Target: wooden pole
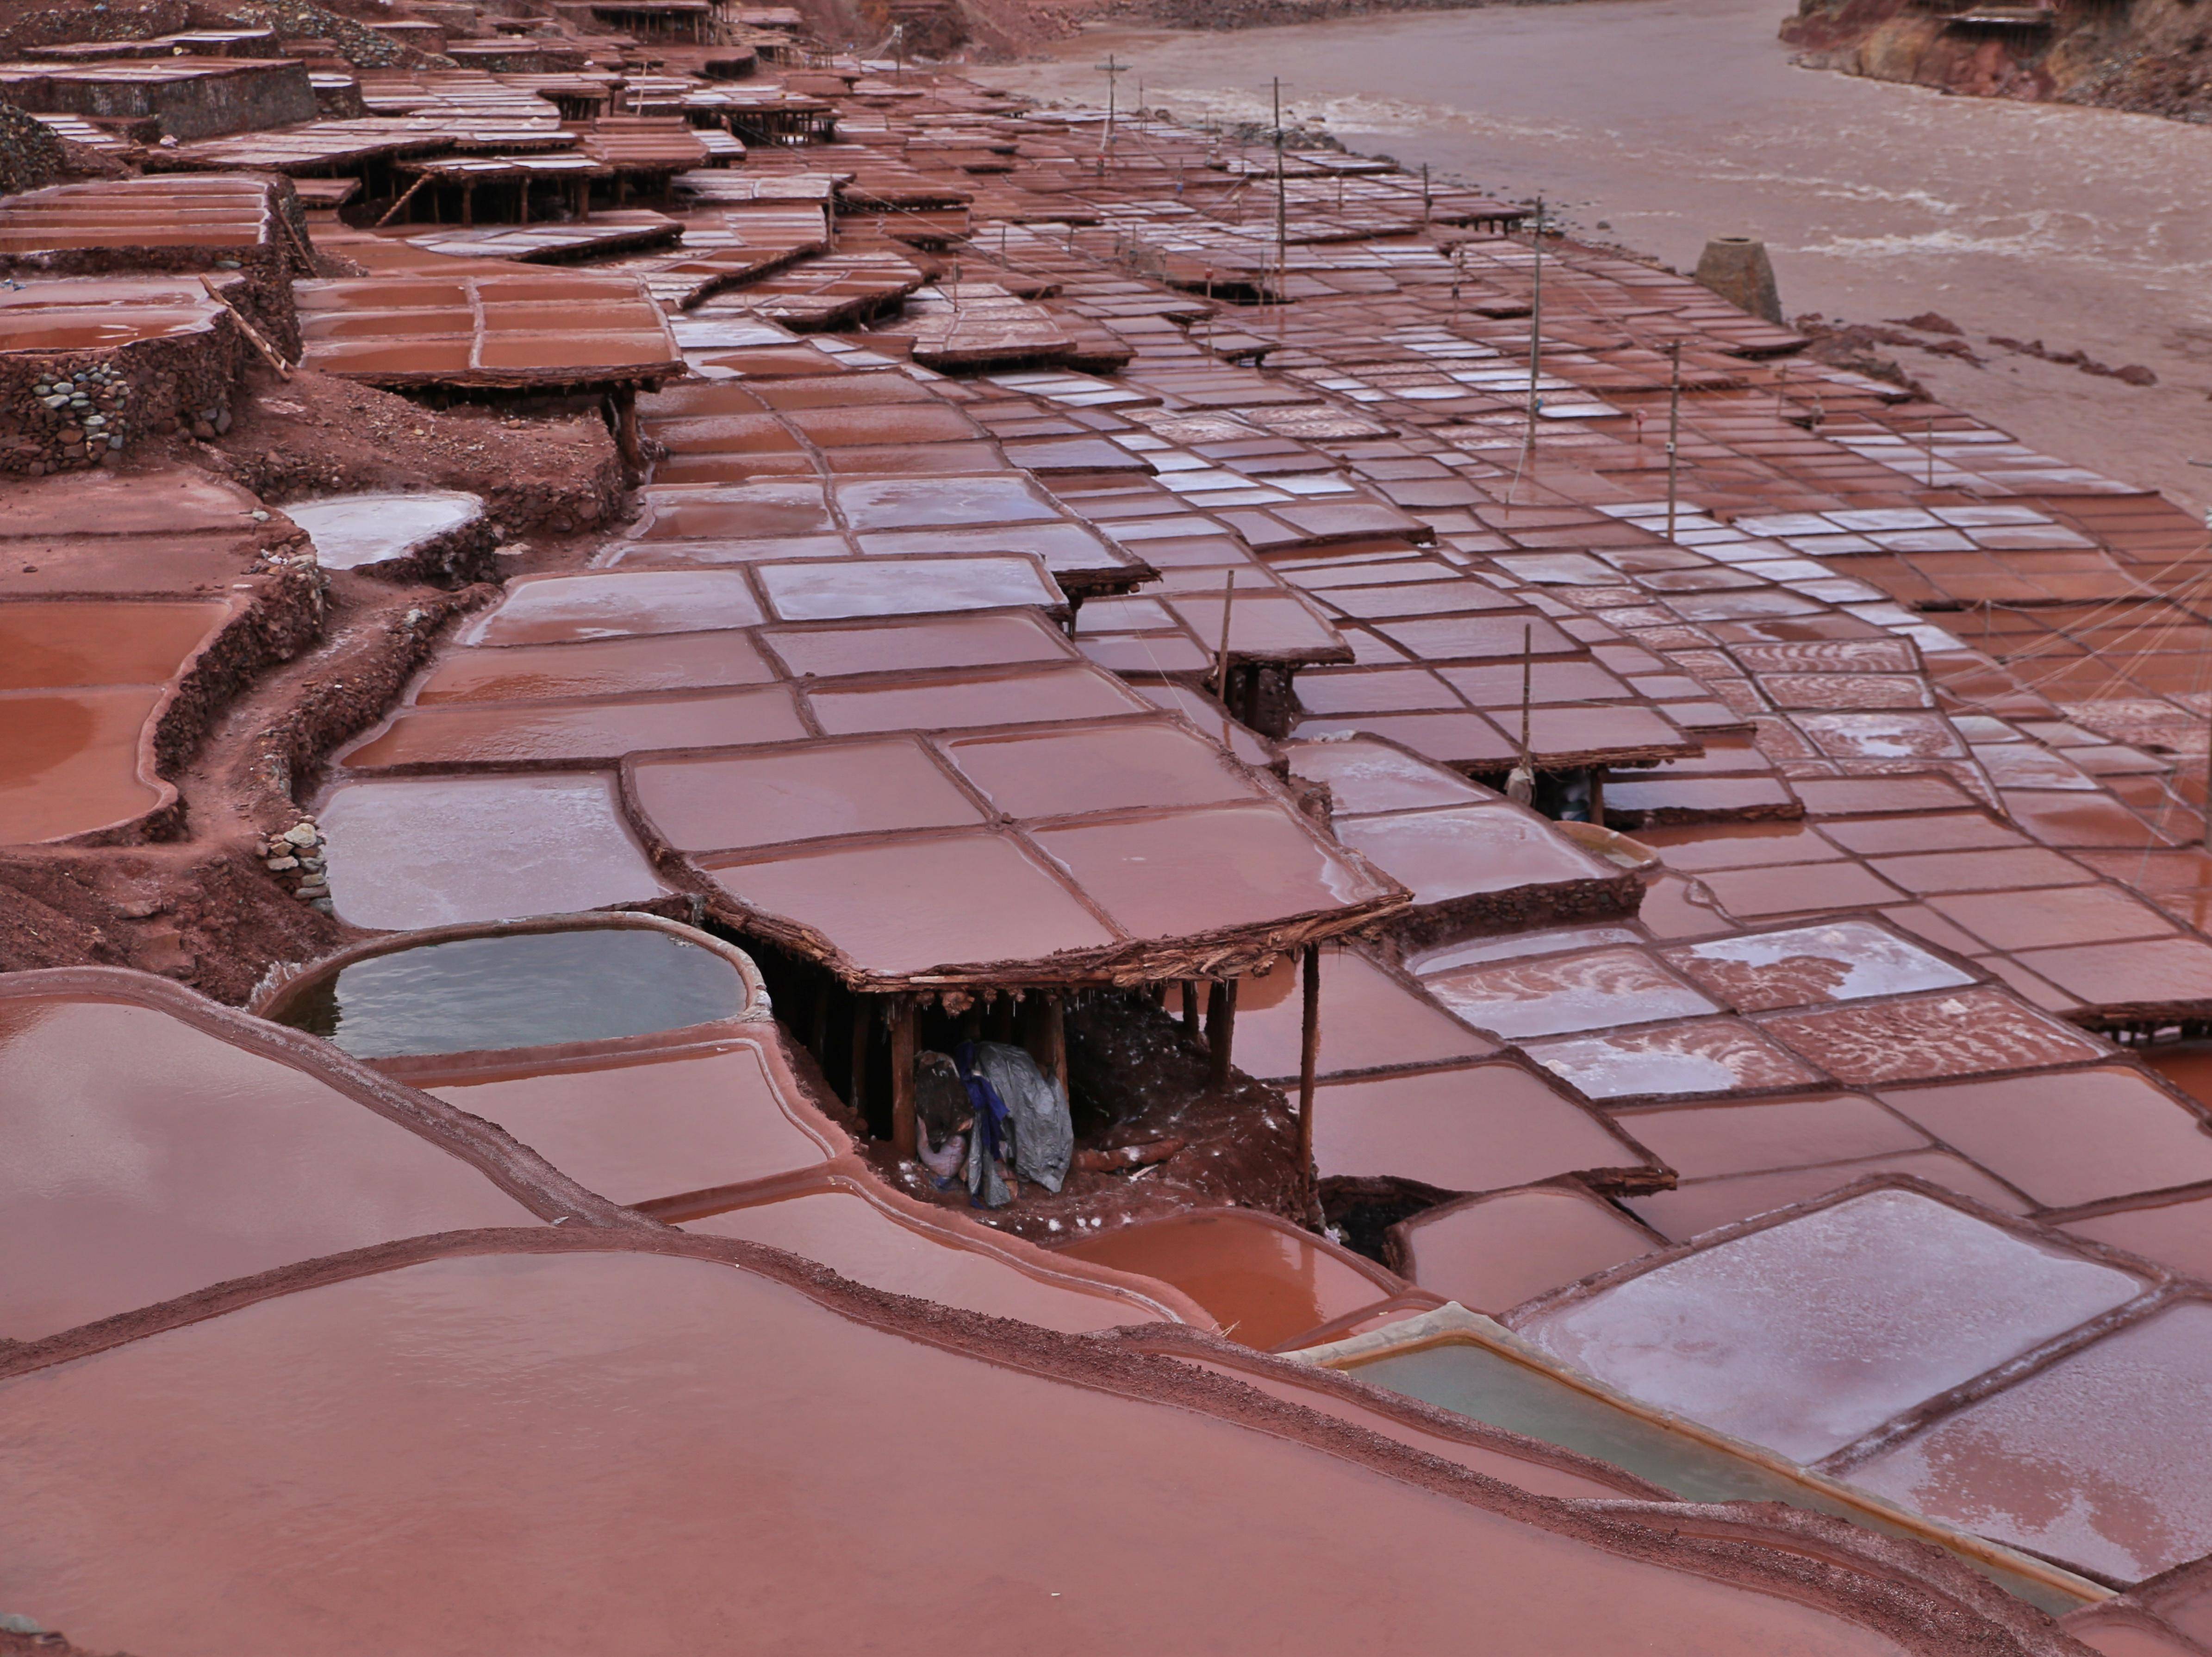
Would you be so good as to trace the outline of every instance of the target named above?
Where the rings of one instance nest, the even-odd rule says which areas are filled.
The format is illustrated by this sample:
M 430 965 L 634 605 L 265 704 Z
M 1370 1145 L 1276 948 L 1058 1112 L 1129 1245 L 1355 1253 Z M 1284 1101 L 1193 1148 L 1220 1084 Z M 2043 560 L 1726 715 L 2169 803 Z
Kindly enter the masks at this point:
M 1287 260 L 1287 210 L 1279 76 L 1273 82 L 1273 137 L 1275 154 L 1277 272 L 1278 287 L 1277 302 L 1279 305 L 1285 302 Z
M 869 1023 L 872 1009 L 871 1002 L 866 996 L 855 996 L 853 1000 L 849 1040 L 848 1088 L 848 1102 L 854 1112 L 865 1118 L 866 1115 L 865 1092 Z
M 1065 1091 L 1067 1077 L 1063 998 L 1058 994 L 1032 992 L 1024 1001 L 1024 1045 L 1039 1067 L 1048 1076 L 1058 1081 Z
M 611 393 L 616 417 L 615 434 L 619 451 L 626 464 L 633 470 L 641 474 L 646 467 L 646 459 L 640 435 L 636 407 L 636 391 L 634 386 L 625 385 L 618 387 Z
M 1218 696 L 1226 709 L 1228 700 L 1230 635 L 1235 590 L 1235 571 L 1233 566 L 1224 576 L 1224 606 L 1216 662 L 1214 681 Z
M 1528 443 L 1532 451 L 1536 440 L 1540 397 L 1540 338 L 1542 312 L 1541 276 L 1542 271 L 1543 198 L 1538 196 L 1532 242 L 1534 258 L 1529 344 L 1530 357 L 1528 386 Z
M 203 273 L 199 279 L 208 295 L 228 311 L 237 327 L 283 380 L 289 381 L 293 370 L 282 354 L 252 324 L 233 302 L 219 289 L 212 278 Z
M 1680 362 L 1681 344 L 1678 339 L 1668 346 L 1671 361 L 1667 451 L 1668 466 L 1667 520 L 1666 539 L 1671 543 L 1675 537 L 1678 501 L 1679 418 L 1680 395 Z
M 1522 766 L 1533 771 L 1531 755 L 1531 731 L 1533 673 L 1533 623 L 1524 623 L 1523 658 L 1523 683 L 1522 691 L 1520 730 L 1520 757 Z
M 896 998 L 893 1007 L 890 1045 L 893 1139 L 896 1154 L 902 1159 L 911 1159 L 916 1153 L 917 1136 L 915 1071 L 916 1041 L 916 1014 L 912 998 L 902 996 Z
M 1213 983 L 1211 992 L 1206 1026 L 1211 1086 L 1218 1092 L 1226 1092 L 1231 1070 L 1237 979 L 1231 978 Z
M 1298 1160 L 1302 1176 L 1310 1178 L 1315 1169 L 1313 1122 L 1316 1079 L 1320 1041 L 1320 946 L 1310 943 L 1303 953 L 1303 1014 L 1297 1125 Z
M 374 228 L 382 228 L 392 222 L 398 214 L 429 181 L 429 174 L 424 174 L 418 176 L 416 181 L 377 222 Z
M 1199 982 L 1195 980 L 1182 980 L 1180 984 L 1182 1005 L 1182 1022 L 1186 1033 L 1195 1040 L 1200 1033 L 1200 1016 L 1199 1001 Z

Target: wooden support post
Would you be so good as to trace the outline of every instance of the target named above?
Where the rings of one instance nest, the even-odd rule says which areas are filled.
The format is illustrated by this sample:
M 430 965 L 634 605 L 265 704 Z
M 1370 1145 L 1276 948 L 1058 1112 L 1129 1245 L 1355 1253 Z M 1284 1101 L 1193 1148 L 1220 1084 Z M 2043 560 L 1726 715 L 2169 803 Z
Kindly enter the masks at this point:
M 916 1154 L 917 1134 L 915 1069 L 916 1045 L 916 1011 L 911 997 L 901 996 L 893 1003 L 890 1047 L 893 1140 L 896 1154 L 902 1159 L 911 1159 Z
M 1211 1086 L 1218 1092 L 1226 1092 L 1232 1066 L 1234 1027 L 1237 980 L 1232 977 L 1215 983 L 1212 987 L 1206 1026 Z
M 1182 1003 L 1182 1021 L 1185 1033 L 1194 1040 L 1200 1033 L 1199 997 L 1199 982 L 1195 980 L 1184 980 L 1180 982 L 1180 994 Z
M 1067 1065 L 1065 1035 L 1064 1000 L 1060 995 L 1031 991 L 1024 1002 L 1024 1045 L 1046 1076 L 1056 1080 L 1065 1092 L 1067 1083 Z
M 473 180 L 465 180 L 462 185 L 461 222 L 464 227 L 473 227 L 473 193 L 475 186 Z
M 1314 1132 L 1315 1087 L 1320 1041 L 1320 947 L 1310 944 L 1304 948 L 1302 966 L 1303 1015 L 1297 1122 L 1298 1160 L 1302 1178 L 1310 1178 L 1314 1171 Z
M 853 1002 L 849 1040 L 848 1085 L 848 1102 L 854 1111 L 865 1119 L 867 1114 L 865 1092 L 869 1026 L 873 1004 L 865 996 L 854 996 Z
M 809 1014 L 808 1045 L 818 1062 L 826 1069 L 828 1057 L 829 1020 L 833 981 L 825 972 L 814 987 Z
M 1216 662 L 1214 689 L 1224 708 L 1228 706 L 1229 692 L 1231 625 L 1235 598 L 1235 570 L 1233 567 L 1225 573 L 1223 596 L 1224 606 Z
M 619 451 L 627 466 L 638 474 L 645 472 L 647 462 L 640 436 L 636 408 L 636 393 L 635 386 L 624 385 L 615 389 L 611 394 L 615 413 L 615 436 Z

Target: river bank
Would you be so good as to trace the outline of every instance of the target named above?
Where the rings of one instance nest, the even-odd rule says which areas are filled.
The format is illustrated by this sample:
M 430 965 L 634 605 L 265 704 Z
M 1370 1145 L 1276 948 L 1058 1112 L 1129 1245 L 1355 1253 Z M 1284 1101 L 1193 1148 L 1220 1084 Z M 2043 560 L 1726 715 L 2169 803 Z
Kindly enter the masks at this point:
M 1126 64 L 1118 94 L 1190 120 L 1265 121 L 1274 76 L 1293 115 L 1319 121 L 1342 142 L 1519 199 L 1542 192 L 1577 235 L 1636 248 L 1687 271 L 1711 235 L 1753 234 L 1769 244 L 1786 310 L 1878 325 L 1905 342 L 1884 347 L 1935 394 L 2016 431 L 2026 440 L 2202 509 L 2212 496 L 2212 472 L 2189 464 L 2212 456 L 2212 131 L 2118 112 L 1945 96 L 1925 88 L 1799 70 L 1776 38 L 1773 0 L 1589 0 L 1583 4 L 1367 17 L 1230 34 L 1097 28 L 988 76 L 1033 96 L 1103 104 L 1108 55 Z M 2142 386 L 2056 360 L 2078 351 L 2091 364 L 2148 369 L 2156 383 Z M 1893 326 L 1932 316 L 1960 331 Z

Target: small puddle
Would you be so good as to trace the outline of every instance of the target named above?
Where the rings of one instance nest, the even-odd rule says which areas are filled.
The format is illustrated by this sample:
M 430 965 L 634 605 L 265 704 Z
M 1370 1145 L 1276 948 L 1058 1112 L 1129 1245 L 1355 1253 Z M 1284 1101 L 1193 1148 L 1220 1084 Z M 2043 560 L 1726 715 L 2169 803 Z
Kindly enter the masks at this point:
M 372 956 L 291 991 L 270 1016 L 331 1040 L 345 1051 L 363 1059 L 533 1047 L 648 1034 L 736 1017 L 746 1005 L 746 984 L 734 966 L 714 952 L 654 929 L 590 928 L 459 939 Z

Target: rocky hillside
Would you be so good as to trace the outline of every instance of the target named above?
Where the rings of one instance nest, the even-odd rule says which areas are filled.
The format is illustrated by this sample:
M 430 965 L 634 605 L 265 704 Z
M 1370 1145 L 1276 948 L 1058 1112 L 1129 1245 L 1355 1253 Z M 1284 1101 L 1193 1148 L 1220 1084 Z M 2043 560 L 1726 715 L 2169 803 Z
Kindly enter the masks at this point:
M 1780 31 L 1806 64 L 1973 94 L 2091 104 L 2212 122 L 2212 11 L 2197 0 L 2064 0 L 2043 21 L 1981 22 L 1977 15 L 2033 13 L 2034 8 L 2008 3 L 1954 12 L 1914 0 L 1802 0 L 1800 10 Z

